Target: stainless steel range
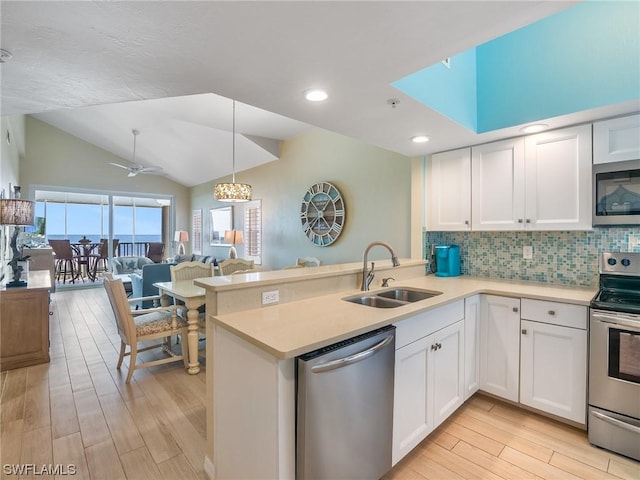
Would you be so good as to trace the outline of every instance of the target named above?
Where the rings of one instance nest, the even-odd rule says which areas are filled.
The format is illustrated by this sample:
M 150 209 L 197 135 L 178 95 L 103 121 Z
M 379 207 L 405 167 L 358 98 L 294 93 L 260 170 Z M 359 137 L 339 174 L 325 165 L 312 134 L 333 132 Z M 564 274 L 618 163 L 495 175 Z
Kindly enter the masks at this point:
M 593 444 L 635 459 L 640 461 L 640 253 L 602 253 L 600 264 L 599 291 L 591 302 L 590 325 L 589 401 L 588 428 L 589 441 Z

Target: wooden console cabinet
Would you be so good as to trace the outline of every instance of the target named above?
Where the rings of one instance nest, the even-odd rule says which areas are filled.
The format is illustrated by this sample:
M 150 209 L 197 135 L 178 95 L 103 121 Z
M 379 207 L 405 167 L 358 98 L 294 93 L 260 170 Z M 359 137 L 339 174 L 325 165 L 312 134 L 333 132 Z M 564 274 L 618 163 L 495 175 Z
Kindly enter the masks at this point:
M 30 271 L 27 279 L 28 287 L 6 288 L 3 284 L 0 288 L 0 371 L 8 370 L 37 364 L 49 362 L 49 292 L 51 287 L 50 272 L 46 270 Z

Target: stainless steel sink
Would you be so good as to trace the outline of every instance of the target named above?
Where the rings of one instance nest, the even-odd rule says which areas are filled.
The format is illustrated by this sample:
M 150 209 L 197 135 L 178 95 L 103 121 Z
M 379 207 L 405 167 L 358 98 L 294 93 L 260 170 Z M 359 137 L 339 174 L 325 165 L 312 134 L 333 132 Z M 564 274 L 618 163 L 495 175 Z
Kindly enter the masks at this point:
M 377 296 L 401 301 L 410 303 L 430 298 L 442 294 L 442 292 L 416 289 L 402 287 L 404 288 L 394 288 L 394 289 L 382 292 L 376 294 Z
M 379 308 L 393 308 L 433 297 L 441 294 L 443 292 L 403 287 L 400 287 L 378 292 L 373 292 L 366 294 L 362 294 L 344 298 L 343 300 L 353 303 Z
M 363 305 L 370 306 L 378 308 L 393 308 L 401 306 L 407 303 L 392 300 L 374 295 L 359 295 L 361 296 L 349 297 L 344 299 L 346 301 Z

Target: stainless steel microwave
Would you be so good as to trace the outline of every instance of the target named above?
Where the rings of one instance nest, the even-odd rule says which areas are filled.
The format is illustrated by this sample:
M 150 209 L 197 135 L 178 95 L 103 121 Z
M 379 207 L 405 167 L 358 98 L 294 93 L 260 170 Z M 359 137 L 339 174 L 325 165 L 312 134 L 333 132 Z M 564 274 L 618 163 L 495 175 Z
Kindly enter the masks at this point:
M 598 164 L 593 165 L 593 226 L 632 225 L 640 225 L 640 160 L 630 160 L 626 161 Z

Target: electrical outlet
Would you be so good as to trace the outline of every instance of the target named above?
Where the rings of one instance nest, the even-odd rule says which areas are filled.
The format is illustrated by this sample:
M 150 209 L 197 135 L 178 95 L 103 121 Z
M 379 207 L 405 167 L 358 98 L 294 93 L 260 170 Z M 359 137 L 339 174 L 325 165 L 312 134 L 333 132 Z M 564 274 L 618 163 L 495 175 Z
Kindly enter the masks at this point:
M 533 247 L 531 246 L 523 246 L 523 259 L 525 259 L 529 260 L 533 258 Z
M 640 246 L 640 237 L 634 235 L 630 235 L 629 237 L 628 244 L 628 251 L 633 252 L 638 251 L 638 247 Z
M 280 302 L 279 301 L 279 290 L 274 290 L 270 291 L 262 292 L 262 305 L 266 305 L 276 303 Z

